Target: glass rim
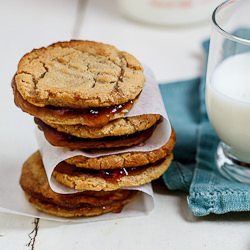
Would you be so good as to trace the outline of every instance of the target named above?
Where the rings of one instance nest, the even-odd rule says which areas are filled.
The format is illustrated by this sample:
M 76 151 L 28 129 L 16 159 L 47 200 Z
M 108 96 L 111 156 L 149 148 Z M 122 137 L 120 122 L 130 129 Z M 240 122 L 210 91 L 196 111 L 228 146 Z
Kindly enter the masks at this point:
M 228 32 L 221 27 L 218 23 L 216 19 L 217 13 L 218 12 L 224 7 L 229 4 L 233 4 L 231 3 L 242 1 L 240 0 L 227 0 L 217 6 L 213 12 L 212 17 L 212 22 L 214 26 L 217 30 L 219 32 L 224 36 L 229 39 L 233 41 L 241 43 L 246 45 L 250 45 L 250 40 L 236 36 Z

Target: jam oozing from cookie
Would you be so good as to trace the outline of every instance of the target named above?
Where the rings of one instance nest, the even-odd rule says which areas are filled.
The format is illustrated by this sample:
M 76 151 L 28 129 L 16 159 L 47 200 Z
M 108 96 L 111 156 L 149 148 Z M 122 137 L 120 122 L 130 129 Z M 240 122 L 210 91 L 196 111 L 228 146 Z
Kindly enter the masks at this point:
M 160 165 L 165 159 L 166 158 L 163 158 L 156 162 L 144 166 L 136 167 L 125 168 L 113 169 L 100 170 L 88 169 L 76 167 L 65 162 L 64 161 L 59 163 L 54 170 L 54 171 L 72 176 L 81 176 L 85 175 L 95 177 L 100 177 L 106 179 L 110 181 L 116 181 L 124 176 L 138 175 L 139 174 L 146 170 L 148 167 Z
M 88 109 L 88 111 L 87 112 L 92 115 L 97 116 L 103 113 L 106 113 L 107 115 L 108 116 L 112 114 L 114 114 L 118 112 L 122 109 L 125 104 L 126 106 L 126 103 L 125 103 L 123 104 L 107 107 L 101 108 L 92 108 Z M 128 103 L 133 104 L 133 102 L 135 101 L 131 100 L 127 102 Z
M 67 115 L 69 113 L 79 115 L 88 114 L 94 116 L 99 116 L 104 115 L 108 117 L 113 114 L 117 113 L 121 110 L 122 110 L 124 106 L 129 104 L 133 104 L 134 100 L 131 100 L 126 103 L 123 103 L 123 104 L 106 107 L 93 107 L 88 109 L 80 108 L 60 107 L 56 107 L 48 105 L 49 106 L 43 107 L 43 108 L 51 111 L 53 114 L 63 116 L 63 115 Z
M 100 173 L 101 177 L 108 179 L 114 179 L 112 180 L 118 179 L 124 176 L 127 176 L 132 174 L 138 170 L 136 167 L 132 167 L 128 169 L 124 168 L 113 170 L 100 170 Z
M 139 97 L 140 94 L 134 99 L 122 104 L 106 107 L 77 108 L 65 107 L 58 107 L 47 105 L 49 106 L 42 107 L 36 106 L 23 99 L 20 93 L 18 92 L 14 78 L 13 78 L 12 82 L 12 86 L 14 94 L 14 98 L 15 104 L 19 107 L 24 111 L 40 119 L 46 118 L 52 121 L 54 120 L 72 120 L 76 119 L 80 117 L 84 122 L 84 124 L 90 127 L 101 127 L 107 124 L 116 114 L 121 113 L 125 114 L 129 110 L 131 109 L 135 102 Z

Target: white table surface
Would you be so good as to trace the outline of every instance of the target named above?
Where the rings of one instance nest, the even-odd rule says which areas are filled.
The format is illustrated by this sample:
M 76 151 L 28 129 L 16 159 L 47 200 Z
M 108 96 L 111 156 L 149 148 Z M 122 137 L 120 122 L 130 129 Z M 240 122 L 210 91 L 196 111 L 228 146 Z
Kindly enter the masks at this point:
M 32 117 L 24 113 L 14 105 L 10 83 L 18 62 L 22 55 L 34 48 L 45 46 L 60 40 L 81 39 L 94 40 L 112 44 L 120 49 L 132 53 L 142 62 L 152 68 L 159 83 L 198 77 L 201 73 L 203 62 L 203 54 L 201 42 L 209 37 L 210 31 L 210 22 L 193 26 L 176 28 L 151 26 L 133 22 L 121 16 L 115 0 L 94 0 L 90 1 L 64 0 L 18 0 L 6 1 L 0 0 L 1 40 L 1 76 L 0 107 L 1 119 L 0 136 L 1 140 L 0 153 L 0 182 L 4 177 L 1 173 L 1 166 L 7 166 L 11 170 L 16 168 L 21 170 L 22 163 L 38 148 L 33 132 L 35 127 Z M 138 217 L 87 223 L 66 223 L 56 222 L 5 213 L 0 213 L 0 249 L 9 250 L 33 249 L 37 250 L 52 249 L 56 250 L 83 249 L 175 249 L 198 249 L 250 249 L 250 240 L 249 233 L 250 213 L 227 214 L 218 216 L 214 215 L 198 218 L 192 215 L 188 208 L 185 194 L 177 192 L 169 192 L 160 180 L 153 182 L 156 204 L 155 208 L 149 215 Z M 17 183 L 11 182 L 6 186 L 6 190 Z

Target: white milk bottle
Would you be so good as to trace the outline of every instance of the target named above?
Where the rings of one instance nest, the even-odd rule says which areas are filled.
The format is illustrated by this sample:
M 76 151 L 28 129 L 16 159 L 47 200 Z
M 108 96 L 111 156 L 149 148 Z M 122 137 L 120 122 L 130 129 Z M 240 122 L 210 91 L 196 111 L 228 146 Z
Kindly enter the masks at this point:
M 223 2 L 223 0 L 119 0 L 118 2 L 121 11 L 124 15 L 137 21 L 153 24 L 162 25 L 181 25 L 192 24 L 206 20 L 210 20 L 212 13 L 216 6 Z
M 210 80 L 206 85 L 206 106 L 209 119 L 216 133 L 219 137 L 230 149 L 230 153 L 237 158 L 249 163 L 250 161 L 250 53 L 244 53 L 229 57 L 222 62 L 215 70 Z

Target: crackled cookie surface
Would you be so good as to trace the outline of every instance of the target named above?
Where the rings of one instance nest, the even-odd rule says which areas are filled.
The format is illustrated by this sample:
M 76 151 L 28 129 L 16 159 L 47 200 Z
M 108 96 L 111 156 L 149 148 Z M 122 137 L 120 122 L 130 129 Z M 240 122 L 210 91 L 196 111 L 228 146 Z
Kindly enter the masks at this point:
M 20 60 L 15 78 L 17 89 L 23 99 L 36 106 L 42 107 L 50 105 L 58 107 L 84 108 L 95 107 L 104 107 L 121 104 L 125 103 L 136 98 L 143 88 L 145 79 L 142 67 L 138 60 L 128 53 L 120 51 L 114 47 L 110 45 L 89 41 L 79 41 L 73 40 L 69 42 L 59 42 L 44 48 L 36 49 L 26 55 Z
M 35 207 L 39 210 L 52 214 L 65 217 L 84 216 L 93 216 L 111 212 L 121 212 L 124 205 L 133 199 L 138 192 L 130 190 L 118 190 L 110 192 L 100 191 L 102 192 L 86 191 L 73 194 L 59 194 L 52 191 L 49 185 L 39 151 L 37 151 L 24 163 L 20 180 L 21 186 L 25 193 L 27 200 Z

